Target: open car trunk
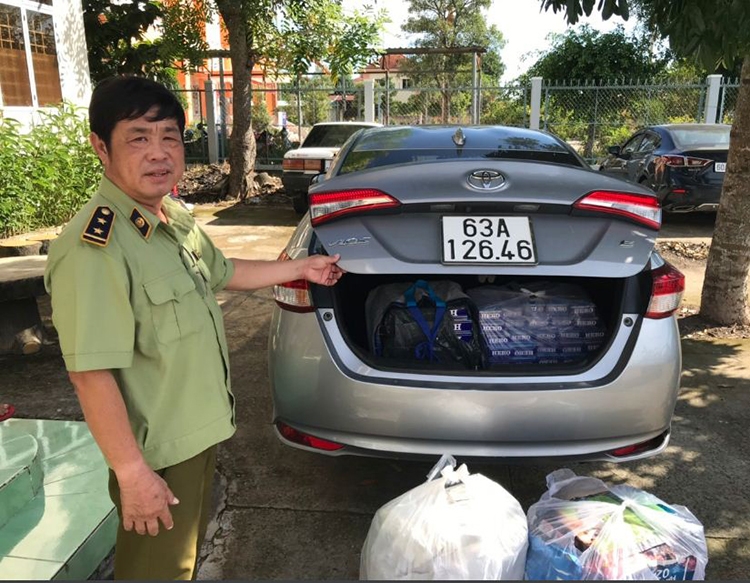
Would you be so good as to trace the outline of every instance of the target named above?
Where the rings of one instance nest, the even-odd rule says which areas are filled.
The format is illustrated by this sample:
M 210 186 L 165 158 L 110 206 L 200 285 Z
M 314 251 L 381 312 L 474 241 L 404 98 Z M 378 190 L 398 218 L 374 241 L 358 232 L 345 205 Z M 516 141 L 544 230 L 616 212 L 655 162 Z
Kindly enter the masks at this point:
M 314 304 L 319 308 L 332 308 L 341 333 L 348 346 L 363 362 L 376 369 L 390 369 L 433 374 L 452 373 L 484 375 L 505 374 L 543 375 L 564 373 L 576 374 L 592 366 L 609 350 L 613 337 L 623 324 L 623 314 L 635 315 L 630 326 L 638 326 L 648 304 L 651 287 L 651 278 L 647 270 L 629 278 L 535 278 L 512 276 L 496 276 L 490 280 L 468 275 L 457 275 L 449 277 L 432 275 L 367 275 L 348 273 L 336 286 L 329 288 L 313 286 Z M 493 291 L 511 286 L 528 287 L 574 285 L 585 291 L 596 311 L 591 317 L 598 317 L 600 333 L 596 347 L 569 358 L 526 361 L 522 358 L 507 360 L 492 358 L 492 335 L 480 321 L 482 309 L 474 313 L 474 329 L 480 352 L 475 363 L 439 361 L 414 355 L 396 357 L 377 353 L 367 321 L 374 316 L 367 313 L 367 298 L 375 288 L 388 284 L 402 283 L 406 286 L 420 279 L 433 284 L 448 280 L 459 285 L 464 292 L 480 289 Z M 521 327 L 516 327 L 514 333 L 523 335 L 523 318 Z
M 377 167 L 337 176 L 310 190 L 310 223 L 314 232 L 308 252 L 340 255 L 340 266 L 349 273 L 330 292 L 319 291 L 313 306 L 333 308 L 341 333 L 351 351 L 373 368 L 439 372 L 468 371 L 472 374 L 546 375 L 561 370 L 571 375 L 597 363 L 623 329 L 623 315 L 645 315 L 652 281 L 646 272 L 660 223 L 660 208 L 653 193 L 581 167 L 530 160 L 438 159 L 432 161 L 408 160 L 400 165 Z M 449 329 L 472 347 L 468 353 L 442 325 L 446 317 Z M 443 299 L 458 315 L 448 314 L 433 298 Z M 493 288 L 472 297 L 473 291 L 490 283 Z M 424 280 L 420 287 L 407 294 L 408 286 Z M 441 288 L 443 295 L 427 290 L 432 284 Z M 384 155 L 405 154 L 384 147 Z M 455 299 L 471 295 L 467 304 Z M 368 296 L 377 289 L 377 297 L 368 301 Z M 394 314 L 386 314 L 388 306 L 394 306 Z

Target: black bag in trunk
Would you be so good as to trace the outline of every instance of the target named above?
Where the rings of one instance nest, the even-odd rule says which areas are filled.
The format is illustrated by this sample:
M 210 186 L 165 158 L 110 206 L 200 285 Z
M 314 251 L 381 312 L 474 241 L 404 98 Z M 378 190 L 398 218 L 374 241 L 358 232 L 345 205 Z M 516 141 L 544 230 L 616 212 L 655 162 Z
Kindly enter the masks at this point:
M 430 284 L 423 280 L 412 283 L 398 283 L 381 285 L 370 292 L 365 304 L 370 351 L 383 358 L 401 360 L 405 363 L 417 361 L 433 362 L 475 370 L 481 363 L 482 355 L 475 306 L 457 283 L 449 281 L 437 281 Z

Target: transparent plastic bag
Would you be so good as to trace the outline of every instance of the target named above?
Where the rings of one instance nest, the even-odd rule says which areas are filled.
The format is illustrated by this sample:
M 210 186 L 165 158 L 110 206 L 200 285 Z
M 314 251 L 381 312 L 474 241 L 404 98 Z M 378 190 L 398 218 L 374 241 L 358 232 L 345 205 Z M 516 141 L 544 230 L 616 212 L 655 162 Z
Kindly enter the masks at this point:
M 607 336 L 606 327 L 593 301 L 584 289 L 579 285 L 547 281 L 512 283 L 500 286 L 486 285 L 471 289 L 466 292 L 476 305 L 479 317 L 479 326 L 488 365 L 527 364 L 563 364 L 581 361 L 593 356 L 599 352 Z
M 525 576 L 531 580 L 703 580 L 708 557 L 703 526 L 686 507 L 668 504 L 648 493 L 626 485 L 608 486 L 600 480 L 588 477 L 578 477 L 571 470 L 563 469 L 547 475 L 548 491 L 528 510 L 529 546 Z
M 400 580 L 409 579 L 432 580 L 520 580 L 523 576 L 528 541 L 526 518 L 519 502 L 497 483 L 479 474 L 470 474 L 465 464 L 455 470 L 450 464 L 438 471 L 446 461 L 445 455 L 432 473 L 436 478 L 428 481 L 386 504 L 376 512 L 362 550 L 360 569 L 360 580 Z

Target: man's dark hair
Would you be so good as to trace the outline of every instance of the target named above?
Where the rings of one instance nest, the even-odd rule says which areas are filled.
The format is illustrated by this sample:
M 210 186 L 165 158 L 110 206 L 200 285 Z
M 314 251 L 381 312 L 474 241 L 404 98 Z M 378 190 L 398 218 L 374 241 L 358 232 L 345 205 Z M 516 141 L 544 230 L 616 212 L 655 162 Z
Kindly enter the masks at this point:
M 175 119 L 182 135 L 184 131 L 185 123 L 184 109 L 174 94 L 163 85 L 150 79 L 134 76 L 118 76 L 108 78 L 100 82 L 93 91 L 89 108 L 89 120 L 90 128 L 109 148 L 113 129 L 118 122 L 124 120 L 132 120 L 140 117 L 156 106 L 156 114 L 150 121 L 158 121 L 166 119 Z

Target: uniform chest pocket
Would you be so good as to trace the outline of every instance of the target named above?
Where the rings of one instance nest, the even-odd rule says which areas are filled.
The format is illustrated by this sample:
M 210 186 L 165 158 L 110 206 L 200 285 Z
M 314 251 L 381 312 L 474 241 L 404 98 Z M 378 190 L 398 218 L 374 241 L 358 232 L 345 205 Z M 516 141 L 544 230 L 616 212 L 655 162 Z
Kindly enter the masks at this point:
M 187 273 L 179 272 L 142 284 L 149 302 L 156 339 L 161 343 L 170 343 L 195 333 L 199 331 L 204 322 L 204 313 L 206 309 L 202 300 L 196 290 L 195 283 Z

